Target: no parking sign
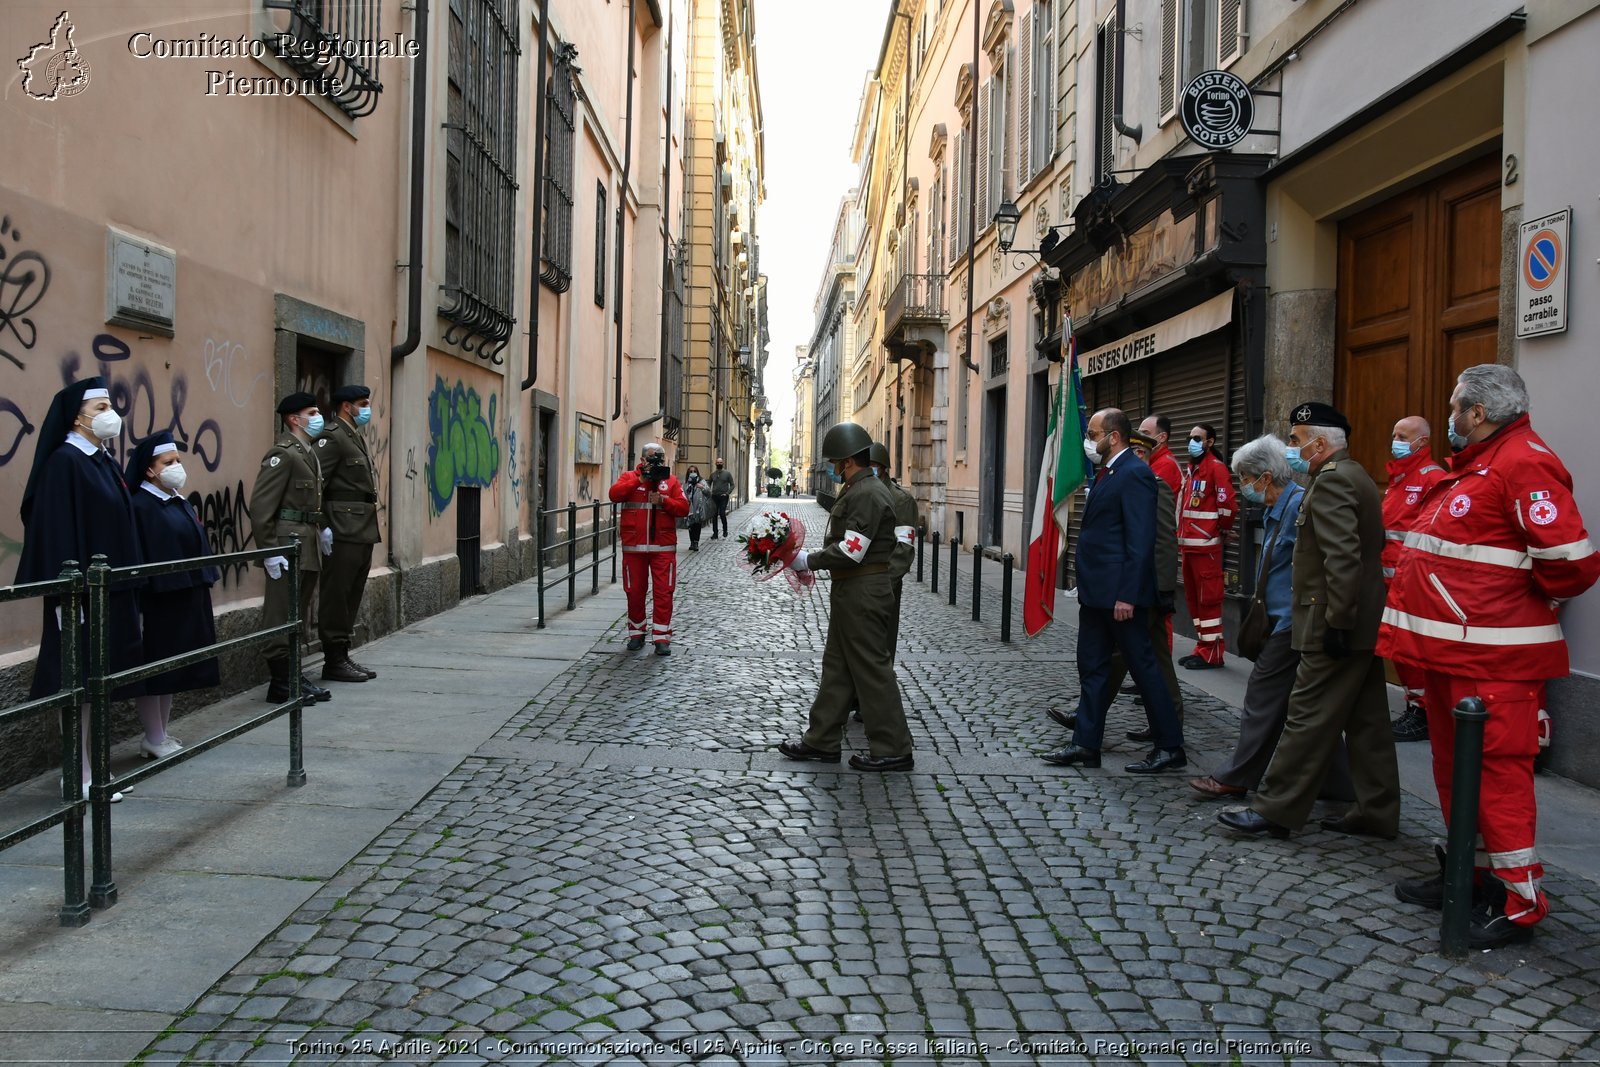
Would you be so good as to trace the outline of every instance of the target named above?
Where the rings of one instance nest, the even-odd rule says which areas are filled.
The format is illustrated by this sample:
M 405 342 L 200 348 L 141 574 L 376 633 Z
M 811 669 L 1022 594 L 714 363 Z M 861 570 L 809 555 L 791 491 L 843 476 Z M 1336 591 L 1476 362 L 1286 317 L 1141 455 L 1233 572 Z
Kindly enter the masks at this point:
M 1567 325 L 1567 263 L 1571 208 L 1520 225 L 1518 291 L 1516 336 L 1520 338 L 1566 331 Z

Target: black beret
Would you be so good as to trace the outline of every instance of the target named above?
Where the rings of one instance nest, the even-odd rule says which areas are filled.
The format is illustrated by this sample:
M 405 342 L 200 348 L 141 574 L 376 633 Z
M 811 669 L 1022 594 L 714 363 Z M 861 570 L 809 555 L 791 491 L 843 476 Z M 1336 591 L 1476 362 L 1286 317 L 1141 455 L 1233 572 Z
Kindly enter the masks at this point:
M 353 383 L 340 386 L 334 390 L 331 396 L 332 404 L 338 404 L 348 402 L 355 402 L 370 398 L 371 392 L 370 388 L 364 385 Z
M 313 394 L 306 392 L 297 392 L 284 397 L 277 406 L 277 414 L 286 415 L 299 412 L 309 408 L 318 406 L 316 398 Z
M 1348 434 L 1352 428 L 1346 417 L 1331 405 L 1314 401 L 1300 404 L 1291 409 L 1290 425 L 1305 425 L 1335 427 Z

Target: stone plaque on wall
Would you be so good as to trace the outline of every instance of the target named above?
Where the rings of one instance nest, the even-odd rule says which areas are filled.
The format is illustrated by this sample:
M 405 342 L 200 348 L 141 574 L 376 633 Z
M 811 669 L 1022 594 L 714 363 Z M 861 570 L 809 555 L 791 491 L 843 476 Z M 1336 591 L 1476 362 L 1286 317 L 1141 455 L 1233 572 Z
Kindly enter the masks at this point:
M 107 255 L 107 322 L 146 330 L 169 337 L 174 335 L 176 304 L 176 255 L 173 250 L 113 228 L 108 228 Z

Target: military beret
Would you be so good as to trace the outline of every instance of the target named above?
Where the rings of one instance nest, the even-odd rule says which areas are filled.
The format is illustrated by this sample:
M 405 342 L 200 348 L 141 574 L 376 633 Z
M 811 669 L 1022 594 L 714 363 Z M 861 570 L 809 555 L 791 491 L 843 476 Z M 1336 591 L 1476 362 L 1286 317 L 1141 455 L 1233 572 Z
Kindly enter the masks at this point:
M 1154 451 L 1158 447 L 1158 443 L 1156 439 L 1140 431 L 1135 430 L 1130 434 L 1129 441 L 1131 445 L 1143 448 L 1150 451 Z
M 316 398 L 313 394 L 306 392 L 295 392 L 283 398 L 277 406 L 277 413 L 281 415 L 287 415 L 318 406 Z
M 1331 405 L 1314 401 L 1300 404 L 1291 409 L 1290 425 L 1305 425 L 1335 427 L 1347 433 L 1352 429 L 1346 417 Z
M 371 392 L 369 387 L 356 383 L 351 383 L 339 387 L 332 392 L 331 399 L 332 403 L 337 404 L 348 402 L 355 402 L 370 398 Z

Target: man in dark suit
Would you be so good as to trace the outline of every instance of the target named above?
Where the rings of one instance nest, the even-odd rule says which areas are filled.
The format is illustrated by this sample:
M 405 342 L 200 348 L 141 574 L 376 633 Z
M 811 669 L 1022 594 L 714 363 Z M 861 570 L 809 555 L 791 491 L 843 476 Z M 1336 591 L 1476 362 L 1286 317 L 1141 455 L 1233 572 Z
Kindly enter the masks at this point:
M 1219 822 L 1239 832 L 1286 837 L 1306 822 L 1343 734 L 1357 803 L 1348 813 L 1321 821 L 1324 829 L 1391 839 L 1398 835 L 1400 793 L 1393 733 L 1389 724 L 1383 662 L 1374 652 L 1385 601 L 1381 556 L 1385 542 L 1381 493 L 1367 472 L 1348 455 L 1350 423 L 1328 404 L 1309 402 L 1293 409 L 1286 457 L 1292 469 L 1312 475 L 1296 521 L 1298 530 L 1292 558 L 1292 648 L 1301 653 L 1282 734 L 1252 807 L 1219 813 Z
M 1181 725 L 1160 672 L 1150 634 L 1148 615 L 1158 603 L 1155 561 L 1158 492 L 1156 478 L 1147 464 L 1129 449 L 1131 422 L 1120 409 L 1098 411 L 1089 422 L 1086 445 L 1100 470 L 1084 510 L 1076 557 L 1079 621 L 1077 660 L 1083 699 L 1070 745 L 1042 757 L 1052 765 L 1098 767 L 1107 710 L 1113 697 L 1110 674 L 1112 651 L 1119 650 L 1143 697 L 1153 733 L 1153 748 L 1146 758 L 1124 768 L 1131 773 L 1154 773 L 1186 767 Z

